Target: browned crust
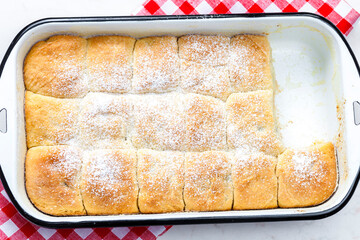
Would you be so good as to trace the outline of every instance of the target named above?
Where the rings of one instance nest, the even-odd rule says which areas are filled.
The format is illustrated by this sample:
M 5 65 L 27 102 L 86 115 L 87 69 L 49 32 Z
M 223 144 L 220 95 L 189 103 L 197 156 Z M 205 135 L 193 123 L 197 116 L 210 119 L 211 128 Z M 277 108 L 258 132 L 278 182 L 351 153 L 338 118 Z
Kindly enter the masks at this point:
M 123 214 L 138 213 L 139 211 L 137 206 L 138 188 L 136 177 L 136 167 L 137 163 L 136 152 L 133 150 L 96 150 L 89 153 L 84 160 L 84 162 L 81 179 L 81 186 L 84 205 L 88 214 L 92 215 Z
M 42 145 L 57 145 L 66 144 L 74 138 L 77 132 L 76 126 L 77 118 L 79 111 L 79 106 L 80 100 L 74 99 L 59 99 L 40 95 L 27 91 L 25 93 L 25 108 L 26 130 L 27 145 L 29 148 Z
M 119 93 L 127 92 L 131 90 L 132 68 L 132 56 L 135 42 L 134 38 L 123 36 L 97 36 L 88 39 L 88 47 L 86 61 L 89 78 L 89 85 L 90 91 L 110 92 Z
M 235 154 L 232 167 L 232 178 L 234 189 L 234 201 L 233 208 L 234 210 L 253 209 L 258 209 L 277 208 L 277 179 L 275 172 L 277 161 L 275 157 L 266 155 L 261 153 L 257 154 L 245 155 Z
M 81 167 L 81 154 L 78 149 L 66 146 L 42 146 L 40 147 L 35 147 L 28 150 L 25 162 L 25 181 L 27 193 L 32 203 L 41 211 L 45 213 L 58 216 L 75 215 L 85 215 L 85 210 L 82 203 L 79 180 L 79 175 Z
M 239 91 L 243 92 L 268 89 L 272 89 L 273 85 L 270 62 L 270 45 L 266 36 L 256 35 L 238 35 L 231 38 L 231 58 L 229 66 L 230 72 L 230 78 L 234 91 Z
M 24 81 L 27 90 L 40 94 L 48 96 L 64 98 L 71 98 L 84 96 L 88 91 L 86 82 L 84 78 L 85 63 L 86 47 L 87 43 L 85 39 L 75 36 L 59 35 L 48 38 L 48 40 L 39 42 L 34 45 L 26 56 L 24 64 Z
M 283 208 L 298 207 L 305 207 L 320 204 L 329 198 L 335 190 L 337 182 L 337 174 L 335 152 L 334 147 L 332 143 L 319 143 L 312 146 L 311 148 L 297 151 L 289 149 L 279 156 L 279 160 L 276 173 L 278 178 L 279 189 L 278 196 L 278 200 L 279 206 Z M 300 164 L 296 161 L 301 161 L 303 159 L 307 159 Z
M 233 190 L 231 178 L 231 163 L 227 153 L 218 151 L 207 151 L 209 152 L 195 153 L 187 153 L 185 160 L 185 184 L 184 191 L 185 211 L 212 211 L 231 210 L 233 199 Z
M 139 196 L 138 201 L 140 212 L 145 213 L 154 213 L 177 212 L 184 210 L 183 192 L 184 182 L 184 176 L 183 172 L 184 162 L 184 156 L 181 152 L 157 151 L 143 149 L 138 151 L 138 166 L 137 170 L 138 174 L 139 189 Z

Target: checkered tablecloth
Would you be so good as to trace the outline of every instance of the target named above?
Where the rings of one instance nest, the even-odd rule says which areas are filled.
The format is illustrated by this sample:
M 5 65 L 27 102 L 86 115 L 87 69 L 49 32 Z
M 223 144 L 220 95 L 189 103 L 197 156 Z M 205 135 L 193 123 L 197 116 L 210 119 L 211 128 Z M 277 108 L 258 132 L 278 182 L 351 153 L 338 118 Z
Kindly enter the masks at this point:
M 179 15 L 202 14 L 216 14 L 239 13 L 252 13 L 275 12 L 309 12 L 321 15 L 333 22 L 345 35 L 349 34 L 360 15 L 344 0 L 279 0 L 148 0 L 134 13 L 137 15 Z
M 331 0 L 327 1 L 321 0 L 148 0 L 133 14 L 138 15 L 161 15 L 208 14 L 241 13 L 280 12 L 307 12 L 316 13 L 325 17 L 334 23 L 345 35 L 349 34 L 360 15 L 343 0 Z M 37 226 L 24 219 L 17 211 L 10 201 L 1 183 L 0 184 L 0 239 L 61 239 L 120 239 L 155 239 L 166 232 L 171 226 L 130 227 L 114 228 L 93 228 L 71 229 L 48 229 Z
M 0 181 L 0 240 L 7 239 L 29 239 L 40 240 L 47 239 L 51 240 L 64 239 L 74 240 L 85 239 L 91 240 L 106 239 L 118 239 L 131 240 L 135 239 L 146 240 L 153 240 L 167 231 L 172 226 L 161 226 L 139 227 L 129 227 L 107 228 L 90 228 L 68 229 L 49 229 L 37 226 L 31 223 L 22 217 L 10 201 Z

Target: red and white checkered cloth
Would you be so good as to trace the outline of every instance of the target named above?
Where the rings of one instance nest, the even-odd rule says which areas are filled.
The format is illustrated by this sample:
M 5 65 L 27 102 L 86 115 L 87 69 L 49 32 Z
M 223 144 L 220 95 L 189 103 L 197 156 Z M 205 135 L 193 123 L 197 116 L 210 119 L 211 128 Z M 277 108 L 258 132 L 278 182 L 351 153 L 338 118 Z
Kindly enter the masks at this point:
M 102 239 L 118 239 L 131 240 L 135 239 L 148 240 L 154 240 L 166 232 L 172 226 L 161 226 L 139 227 L 128 227 L 106 228 L 90 228 L 68 229 L 51 229 L 40 227 L 31 223 L 22 217 L 10 201 L 0 181 L 0 239 L 29 239 L 40 240 L 47 239 L 51 240 L 64 239 L 78 240 L 83 239 L 93 240 Z
M 343 0 L 330 0 L 326 1 L 322 0 L 147 0 L 134 15 L 173 15 L 196 14 L 213 14 L 236 13 L 286 12 L 307 12 L 316 13 L 325 17 L 331 21 L 346 35 L 350 32 L 360 15 Z M 109 228 L 93 228 L 71 229 L 49 229 L 40 227 L 29 222 L 20 215 L 10 201 L 1 183 L 0 184 L 0 239 L 72 239 L 76 240 L 81 239 L 140 239 L 147 240 L 155 239 L 165 233 L 171 226 L 131 227 Z
M 135 15 L 180 15 L 203 14 L 217 14 L 242 13 L 295 12 L 309 12 L 318 14 L 325 17 L 332 22 L 346 35 L 352 30 L 353 26 L 359 17 L 359 13 L 353 9 L 350 5 L 343 0 L 259 0 L 147 0 L 140 9 L 136 11 Z

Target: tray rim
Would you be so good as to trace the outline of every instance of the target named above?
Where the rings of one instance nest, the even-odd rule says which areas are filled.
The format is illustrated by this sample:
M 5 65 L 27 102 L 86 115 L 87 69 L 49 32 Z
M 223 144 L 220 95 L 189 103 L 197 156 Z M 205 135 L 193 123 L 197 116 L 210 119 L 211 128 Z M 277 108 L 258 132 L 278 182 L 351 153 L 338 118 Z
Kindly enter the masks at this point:
M 12 203 L 20 214 L 26 219 L 37 225 L 49 228 L 77 228 L 100 227 L 138 226 L 161 225 L 199 224 L 222 223 L 249 222 L 264 222 L 279 221 L 302 220 L 315 220 L 325 218 L 333 215 L 341 210 L 349 201 L 353 195 L 360 178 L 360 167 L 357 171 L 356 176 L 344 198 L 336 205 L 328 209 L 322 211 L 302 214 L 292 214 L 285 216 L 280 216 L 275 214 L 270 216 L 259 215 L 255 216 L 223 216 L 219 217 L 213 216 L 209 216 L 197 217 L 196 219 L 186 218 L 179 219 L 179 218 L 156 219 L 130 220 L 109 220 L 101 222 L 89 221 L 81 221 L 76 223 L 72 222 L 50 222 L 38 219 L 24 210 L 15 198 L 9 187 L 2 168 L 0 164 L 0 178 L 5 190 L 9 197 Z M 182 20 L 236 18 L 253 18 L 276 17 L 294 17 L 299 16 L 312 18 L 321 21 L 329 26 L 338 35 L 345 45 L 351 56 L 360 78 L 360 67 L 354 53 L 351 48 L 346 39 L 339 29 L 331 22 L 327 19 L 319 15 L 305 12 L 298 12 L 296 13 L 271 13 L 239 14 L 219 14 L 197 15 L 170 15 L 148 16 L 112 16 L 66 17 L 46 18 L 40 19 L 29 24 L 22 29 L 14 38 L 10 44 L 0 64 L 0 79 L 8 58 L 13 49 L 25 33 L 38 26 L 49 23 L 94 22 L 134 21 Z

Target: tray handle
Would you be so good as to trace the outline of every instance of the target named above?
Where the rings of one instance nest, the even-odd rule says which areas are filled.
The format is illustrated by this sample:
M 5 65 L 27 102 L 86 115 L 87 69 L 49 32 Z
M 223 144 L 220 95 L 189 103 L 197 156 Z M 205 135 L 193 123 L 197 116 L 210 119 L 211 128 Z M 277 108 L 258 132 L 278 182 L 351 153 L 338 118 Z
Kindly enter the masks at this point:
M 13 63 L 17 63 L 16 62 L 17 57 L 16 52 L 11 51 L 13 47 L 9 47 L 0 65 L 0 135 L 0 165 L 3 170 L 6 169 L 7 171 L 3 174 L 7 175 L 11 168 L 11 163 L 16 161 L 17 152 L 18 126 L 17 128 L 18 120 L 18 101 L 21 101 L 21 99 L 17 98 L 17 91 L 22 91 L 17 84 L 17 76 L 18 76 Z
M 360 105 L 359 101 L 354 101 L 353 104 L 354 117 L 354 121 L 355 125 L 359 125 L 360 123 Z
M 6 133 L 7 131 L 7 112 L 6 108 L 4 108 L 0 110 L 0 133 Z

